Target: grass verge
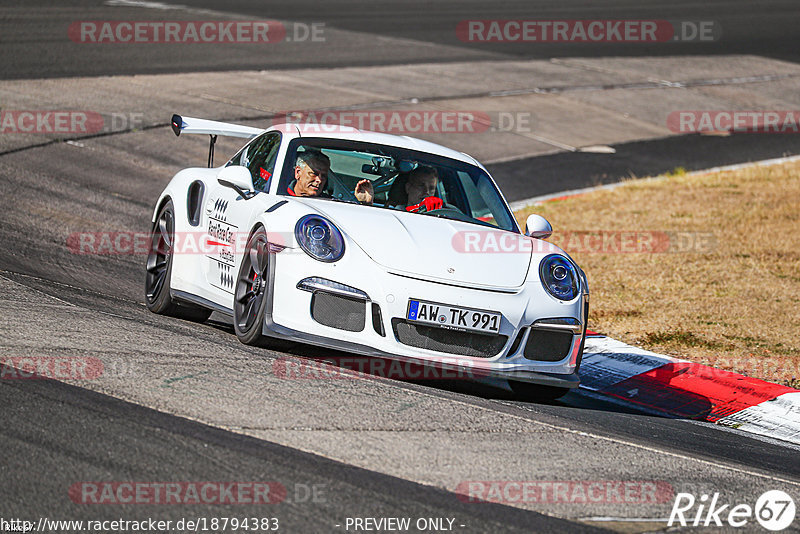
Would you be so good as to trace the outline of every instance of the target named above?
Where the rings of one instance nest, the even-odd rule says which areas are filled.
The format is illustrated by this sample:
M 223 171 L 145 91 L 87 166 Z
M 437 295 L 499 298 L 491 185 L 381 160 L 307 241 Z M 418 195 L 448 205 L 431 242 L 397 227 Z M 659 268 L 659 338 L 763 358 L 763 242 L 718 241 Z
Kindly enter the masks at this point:
M 555 230 L 551 240 L 566 250 L 587 273 L 591 291 L 590 328 L 631 344 L 727 370 L 798 388 L 800 384 L 800 195 L 800 161 L 786 164 L 696 175 L 675 172 L 651 181 L 632 180 L 618 187 L 540 204 L 516 213 L 522 226 L 530 212 L 548 218 Z

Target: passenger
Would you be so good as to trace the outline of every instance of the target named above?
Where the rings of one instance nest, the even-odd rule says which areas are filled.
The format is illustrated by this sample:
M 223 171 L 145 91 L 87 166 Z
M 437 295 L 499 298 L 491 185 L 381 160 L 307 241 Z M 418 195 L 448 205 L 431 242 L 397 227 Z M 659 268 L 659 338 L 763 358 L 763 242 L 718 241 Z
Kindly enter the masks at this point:
M 330 169 L 330 159 L 323 153 L 316 151 L 307 151 L 298 155 L 295 168 L 295 182 L 287 188 L 288 195 L 325 198 L 331 198 L 331 195 L 324 191 Z M 363 179 L 355 185 L 354 195 L 361 204 L 372 205 L 374 196 L 374 192 L 371 180 Z

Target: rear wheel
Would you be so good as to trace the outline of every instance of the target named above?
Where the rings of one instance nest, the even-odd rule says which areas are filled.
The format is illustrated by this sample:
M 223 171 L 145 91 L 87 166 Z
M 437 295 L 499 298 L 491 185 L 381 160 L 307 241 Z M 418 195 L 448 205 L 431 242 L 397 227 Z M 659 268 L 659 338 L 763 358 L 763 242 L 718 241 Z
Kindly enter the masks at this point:
M 266 345 L 266 338 L 262 332 L 268 294 L 267 282 L 266 278 L 268 259 L 268 245 L 267 234 L 263 227 L 259 227 L 248 240 L 245 252 L 243 256 L 236 284 L 234 304 L 234 325 L 236 334 L 240 341 L 248 345 Z
M 145 291 L 146 303 L 149 310 L 155 313 L 201 322 L 205 321 L 211 315 L 211 310 L 174 301 L 170 294 L 170 282 L 172 270 L 174 247 L 174 231 L 175 219 L 173 203 L 169 200 L 160 211 L 151 233 L 150 247 L 146 264 Z

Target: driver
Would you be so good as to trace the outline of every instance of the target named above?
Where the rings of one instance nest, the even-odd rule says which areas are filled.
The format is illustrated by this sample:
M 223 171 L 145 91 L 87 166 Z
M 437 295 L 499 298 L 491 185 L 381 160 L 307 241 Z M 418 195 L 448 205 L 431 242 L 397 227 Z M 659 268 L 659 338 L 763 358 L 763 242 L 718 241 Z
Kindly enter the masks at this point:
M 330 194 L 324 191 L 330 169 L 330 160 L 327 155 L 317 151 L 307 151 L 298 155 L 295 168 L 295 184 L 287 188 L 288 194 L 294 196 L 303 196 L 325 198 L 331 198 Z M 363 179 L 355 185 L 354 195 L 361 204 L 372 205 L 374 195 L 372 183 L 367 179 Z
M 423 207 L 425 212 L 443 208 L 443 200 L 435 196 L 438 182 L 438 174 L 435 168 L 428 166 L 419 166 L 409 172 L 405 188 L 407 196 L 407 205 L 405 209 L 407 211 L 417 212 Z

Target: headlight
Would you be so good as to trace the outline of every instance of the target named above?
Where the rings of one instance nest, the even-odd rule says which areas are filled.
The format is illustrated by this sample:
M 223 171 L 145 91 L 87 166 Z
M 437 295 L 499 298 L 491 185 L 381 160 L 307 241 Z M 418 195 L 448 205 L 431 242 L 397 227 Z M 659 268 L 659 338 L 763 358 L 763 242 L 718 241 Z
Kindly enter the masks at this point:
M 545 257 L 540 264 L 540 278 L 543 285 L 548 292 L 557 299 L 564 301 L 570 301 L 579 295 L 580 287 L 580 278 L 576 267 L 570 260 L 563 256 L 554 254 Z
M 301 248 L 309 255 L 315 259 L 324 262 L 335 262 L 341 258 L 345 249 L 343 236 L 333 223 L 318 215 L 307 215 L 299 220 L 295 229 L 295 236 Z

